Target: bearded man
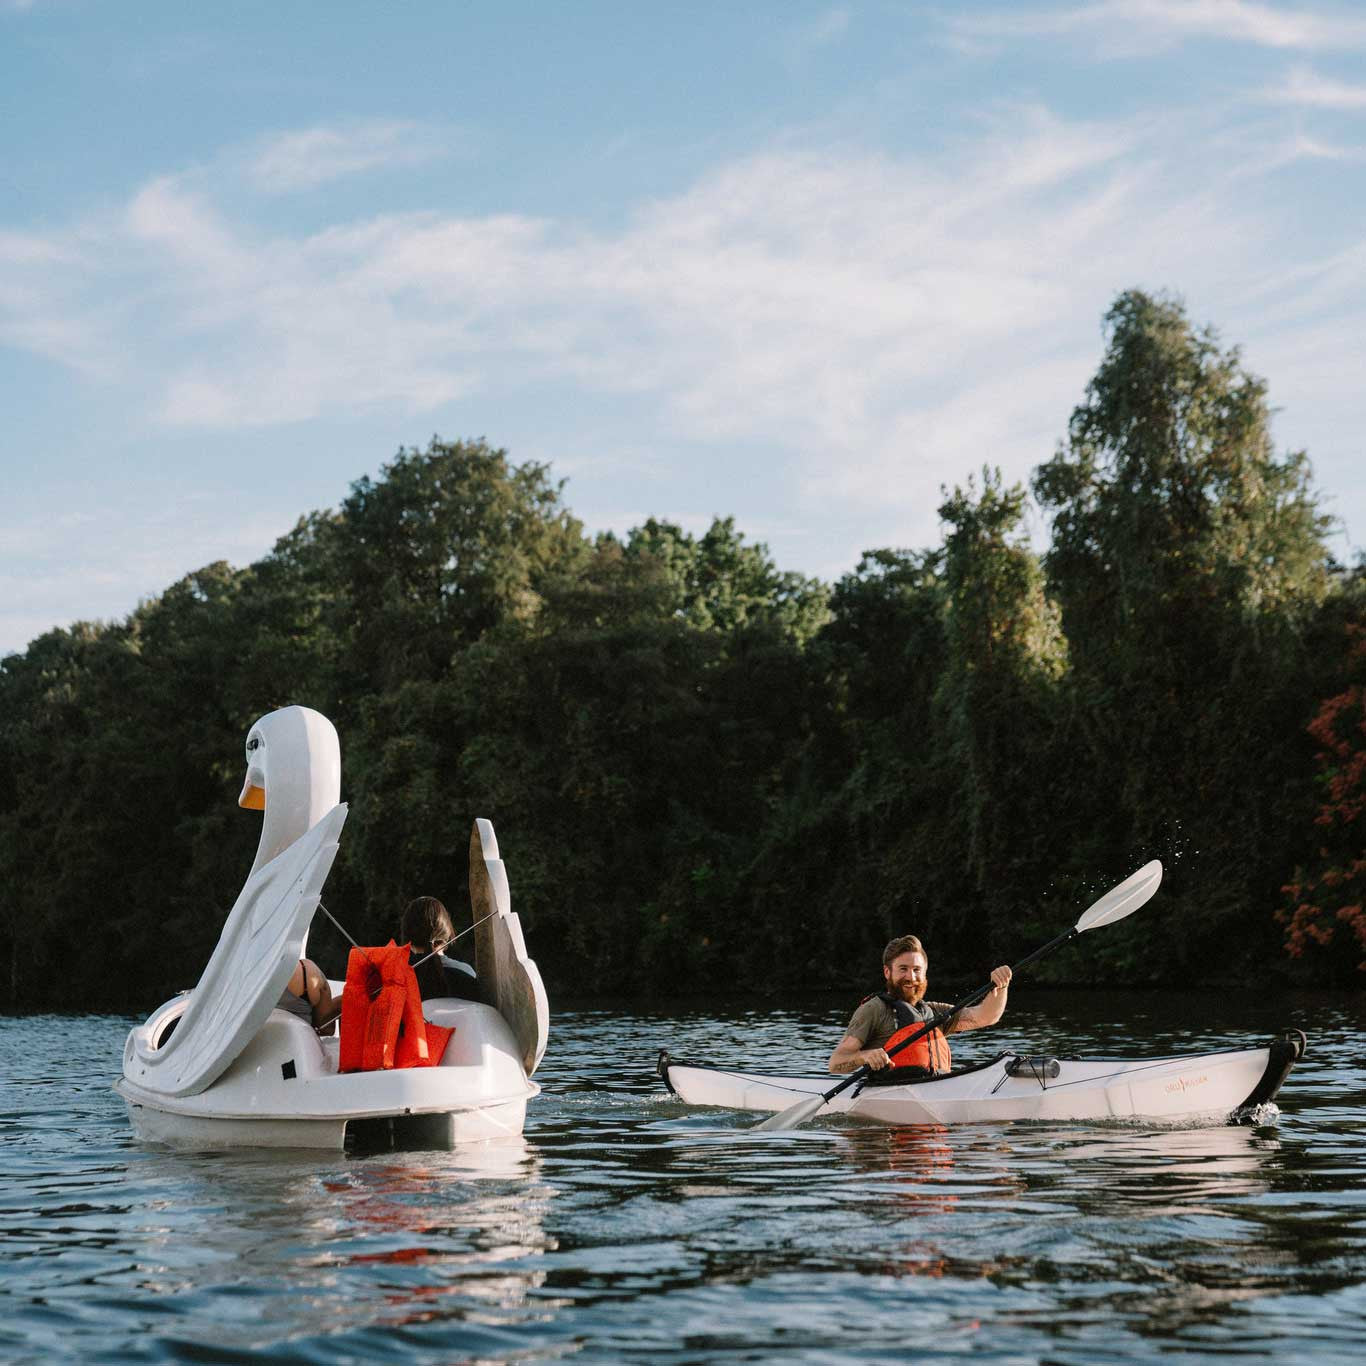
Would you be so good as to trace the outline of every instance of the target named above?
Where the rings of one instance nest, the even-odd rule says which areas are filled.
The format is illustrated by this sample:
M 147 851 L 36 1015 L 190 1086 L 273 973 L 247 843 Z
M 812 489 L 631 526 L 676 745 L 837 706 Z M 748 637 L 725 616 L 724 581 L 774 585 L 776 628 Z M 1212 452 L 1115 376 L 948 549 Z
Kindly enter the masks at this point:
M 1003 1014 L 1012 973 L 1009 966 L 1000 966 L 991 971 L 992 990 L 979 1005 L 962 1010 L 941 1029 L 934 1030 L 915 1043 L 890 1057 L 887 1048 L 953 1006 L 925 1000 L 928 960 L 919 938 L 909 935 L 893 939 L 883 952 L 883 974 L 887 990 L 865 999 L 854 1012 L 843 1038 L 830 1057 L 828 1068 L 832 1073 L 846 1073 L 866 1065 L 876 1072 L 891 1067 L 901 1070 L 939 1074 L 950 1070 L 950 1052 L 945 1036 L 996 1024 Z

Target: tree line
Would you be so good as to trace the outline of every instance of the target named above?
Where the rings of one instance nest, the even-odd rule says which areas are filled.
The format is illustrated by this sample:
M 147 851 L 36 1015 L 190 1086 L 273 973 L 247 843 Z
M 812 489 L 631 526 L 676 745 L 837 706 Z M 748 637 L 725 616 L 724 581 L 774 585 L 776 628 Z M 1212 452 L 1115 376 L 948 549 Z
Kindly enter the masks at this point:
M 781 569 L 725 517 L 699 537 L 654 518 L 624 536 L 584 533 L 550 468 L 473 440 L 403 451 L 332 510 L 307 515 L 254 565 L 208 564 L 118 621 L 51 630 L 0 663 L 0 957 L 9 1009 L 143 1008 L 196 981 L 252 860 L 258 821 L 236 807 L 248 725 L 270 707 L 304 702 L 336 722 L 351 813 L 324 901 L 361 942 L 384 942 L 410 896 L 430 891 L 463 914 L 468 828 L 477 814 L 494 820 L 530 948 L 553 994 L 652 996 L 725 989 L 765 995 L 827 987 L 858 993 L 893 933 L 918 932 L 943 974 L 968 981 L 1049 937 L 1108 886 L 1156 855 L 1168 870 L 1153 908 L 1040 969 L 1058 980 L 1135 984 L 1240 980 L 1251 971 L 1309 983 L 1360 983 L 1366 963 L 1366 574 L 1334 562 L 1306 456 L 1275 452 L 1265 385 L 1173 298 L 1126 292 L 1106 314 L 1104 356 L 1055 451 L 1024 485 L 1008 485 L 990 463 L 943 496 L 937 547 L 873 550 L 833 585 Z M 319 919 L 310 950 L 340 976 L 346 944 Z M 1023 524 L 1031 495 L 1050 527 L 1048 548 L 1037 554 Z

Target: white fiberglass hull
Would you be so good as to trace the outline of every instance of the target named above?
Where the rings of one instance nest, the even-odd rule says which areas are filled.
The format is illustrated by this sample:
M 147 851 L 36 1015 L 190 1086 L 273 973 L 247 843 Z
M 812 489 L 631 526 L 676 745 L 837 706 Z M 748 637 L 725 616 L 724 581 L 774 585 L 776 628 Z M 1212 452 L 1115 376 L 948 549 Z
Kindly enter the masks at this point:
M 129 1038 L 124 1075 L 114 1086 L 126 1102 L 133 1130 L 140 1139 L 202 1149 L 245 1147 L 342 1149 L 349 1137 L 366 1145 L 444 1148 L 522 1134 L 527 1101 L 541 1089 L 524 1073 L 520 1048 L 506 1022 L 493 1007 L 451 999 L 423 1003 L 429 1022 L 455 1028 L 439 1066 L 344 1074 L 337 1072 L 337 1039 L 320 1039 L 302 1019 L 274 1010 L 261 1030 L 216 1082 L 195 1096 L 167 1096 L 139 1083 L 137 1035 L 144 1031 L 155 1040 L 184 1006 L 184 999 L 166 1004 Z
M 1124 1060 L 1054 1060 L 1057 1076 L 1045 1075 L 1054 1068 L 1021 1069 L 1014 1055 L 1006 1054 L 978 1067 L 902 1084 L 851 1086 L 828 1101 L 823 1113 L 844 1114 L 892 1125 L 949 1124 L 1027 1121 L 1076 1122 L 1154 1121 L 1176 1124 L 1224 1123 L 1237 1113 L 1272 1099 L 1303 1047 L 1303 1035 L 1296 1032 L 1263 1047 L 1180 1057 Z M 821 1095 L 839 1082 L 837 1077 L 786 1077 L 728 1071 L 671 1060 L 661 1053 L 659 1071 L 672 1092 L 687 1104 L 777 1113 L 808 1097 Z
M 368 1145 L 413 1147 L 438 1151 L 522 1134 L 527 1098 L 468 1110 L 399 1116 L 386 1115 L 321 1118 L 279 1118 L 219 1117 L 178 1113 L 140 1102 L 124 1092 L 134 1135 L 141 1141 L 203 1151 L 218 1151 L 232 1148 L 313 1149 L 344 1150 L 349 1129 L 353 1137 Z

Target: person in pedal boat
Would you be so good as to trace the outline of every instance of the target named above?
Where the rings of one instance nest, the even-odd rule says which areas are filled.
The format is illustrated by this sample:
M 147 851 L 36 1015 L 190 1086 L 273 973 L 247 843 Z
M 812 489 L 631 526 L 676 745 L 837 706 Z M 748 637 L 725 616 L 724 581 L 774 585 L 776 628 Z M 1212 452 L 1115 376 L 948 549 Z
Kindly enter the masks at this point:
M 449 914 L 443 903 L 435 897 L 425 896 L 413 900 L 404 910 L 401 922 L 401 938 L 410 941 L 421 998 L 446 997 L 478 999 L 474 969 L 462 961 L 446 956 L 442 950 L 456 937 Z M 311 959 L 300 959 L 276 1007 L 299 1017 L 319 1031 L 327 1031 L 341 1013 L 342 999 L 333 997 L 327 977 Z
M 319 1031 L 328 1030 L 341 1012 L 341 997 L 333 998 L 327 977 L 311 959 L 299 959 L 276 1007 L 299 1017 Z
M 884 991 L 867 998 L 856 1009 L 846 1029 L 845 1035 L 830 1057 L 828 1068 L 832 1073 L 846 1073 L 865 1065 L 878 1072 L 890 1067 L 935 1073 L 948 1072 L 951 1061 L 946 1035 L 996 1024 L 1004 1012 L 1011 973 L 1010 966 L 1000 966 L 991 971 L 992 990 L 980 1004 L 963 1010 L 946 1024 L 944 1031 L 935 1030 L 891 1057 L 886 1049 L 936 1016 L 953 1008 L 947 1004 L 924 1000 L 927 984 L 928 957 L 919 939 L 909 934 L 891 940 L 883 952 Z
M 475 971 L 468 963 L 445 955 L 444 950 L 456 937 L 450 915 L 443 903 L 437 897 L 421 896 L 409 903 L 402 915 L 399 940 L 408 942 L 422 1000 L 438 997 L 452 997 L 469 1000 L 479 1000 Z

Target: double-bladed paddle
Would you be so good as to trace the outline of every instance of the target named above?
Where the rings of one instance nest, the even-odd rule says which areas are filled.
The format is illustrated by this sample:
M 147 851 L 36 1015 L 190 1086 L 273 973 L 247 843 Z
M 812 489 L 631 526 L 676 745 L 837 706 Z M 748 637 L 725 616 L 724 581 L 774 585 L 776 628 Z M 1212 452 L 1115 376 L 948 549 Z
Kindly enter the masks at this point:
M 1022 959 L 1013 968 L 1012 973 L 1041 958 L 1086 931 L 1120 921 L 1144 905 L 1156 893 L 1162 877 L 1162 866 L 1160 860 L 1152 860 L 1092 904 L 1072 927 Z M 863 1065 L 823 1094 L 805 1098 L 787 1109 L 752 1126 L 755 1130 L 781 1130 L 795 1128 L 814 1116 L 836 1095 L 873 1074 L 873 1068 Z M 942 1027 L 964 1010 L 982 1001 L 992 989 L 992 983 L 988 983 L 946 1011 L 939 1014 L 887 1052 L 891 1056 L 910 1046 L 934 1029 Z

